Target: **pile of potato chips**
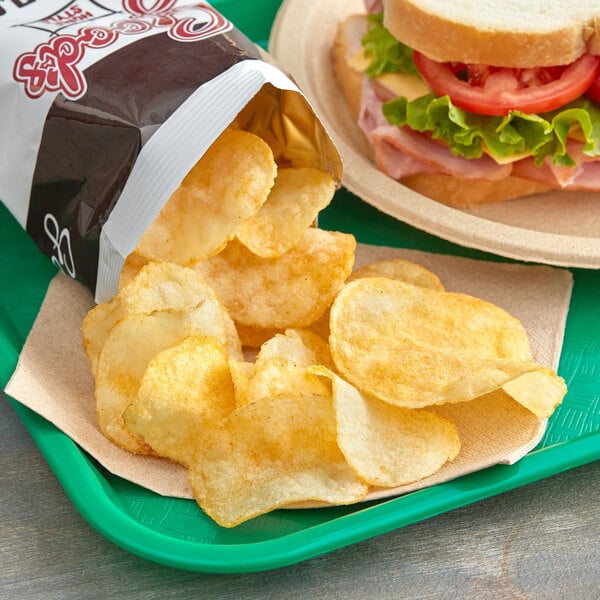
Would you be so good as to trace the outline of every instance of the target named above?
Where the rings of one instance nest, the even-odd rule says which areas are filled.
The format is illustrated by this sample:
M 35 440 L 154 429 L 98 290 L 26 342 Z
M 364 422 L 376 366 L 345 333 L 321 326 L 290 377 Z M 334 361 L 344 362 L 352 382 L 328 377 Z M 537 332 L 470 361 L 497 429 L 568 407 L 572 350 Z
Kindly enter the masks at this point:
M 342 504 L 359 502 L 374 488 L 393 488 L 429 477 L 459 453 L 460 441 L 455 424 L 426 407 L 467 401 L 489 394 L 506 394 L 541 418 L 548 417 L 566 394 L 564 380 L 532 360 L 528 339 L 521 323 L 501 309 L 474 297 L 446 292 L 437 276 L 418 264 L 398 259 L 374 263 L 352 273 L 356 243 L 353 236 L 312 227 L 319 211 L 331 201 L 335 187 L 330 175 L 315 169 L 278 166 L 268 145 L 255 134 L 233 129 L 225 131 L 183 181 L 126 262 L 116 297 L 91 309 L 83 324 L 84 348 L 95 378 L 98 424 L 107 438 L 130 452 L 164 457 L 188 467 L 191 486 L 201 508 L 222 526 L 231 527 L 270 510 L 309 501 Z

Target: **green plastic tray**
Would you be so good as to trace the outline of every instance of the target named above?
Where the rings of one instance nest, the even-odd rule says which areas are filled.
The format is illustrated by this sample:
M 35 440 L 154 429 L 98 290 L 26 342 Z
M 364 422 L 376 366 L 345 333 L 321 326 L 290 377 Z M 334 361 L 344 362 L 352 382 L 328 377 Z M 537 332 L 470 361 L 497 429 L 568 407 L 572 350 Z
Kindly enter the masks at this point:
M 551 418 L 546 434 L 538 447 L 515 465 L 493 467 L 455 480 L 393 499 L 350 506 L 308 510 L 281 510 L 259 517 L 232 529 L 221 528 L 205 516 L 194 501 L 164 498 L 108 473 L 57 428 L 12 399 L 12 404 L 76 508 L 91 525 L 114 543 L 151 561 L 187 570 L 210 572 L 246 572 L 271 569 L 289 565 L 416 522 L 598 459 L 600 446 L 600 272 L 573 269 L 574 287 L 559 370 L 570 386 L 566 399 Z M 42 302 L 48 283 L 56 272 L 50 261 L 41 255 L 4 206 L 0 205 L 0 383 L 4 387 L 16 364 L 20 350 Z M 343 189 L 320 217 L 321 227 L 353 233 L 360 242 L 403 247 L 491 260 L 501 259 L 454 245 L 414 229 L 380 213 Z M 221 0 L 212 3 L 254 40 L 265 45 L 278 4 L 278 0 L 244 1 Z

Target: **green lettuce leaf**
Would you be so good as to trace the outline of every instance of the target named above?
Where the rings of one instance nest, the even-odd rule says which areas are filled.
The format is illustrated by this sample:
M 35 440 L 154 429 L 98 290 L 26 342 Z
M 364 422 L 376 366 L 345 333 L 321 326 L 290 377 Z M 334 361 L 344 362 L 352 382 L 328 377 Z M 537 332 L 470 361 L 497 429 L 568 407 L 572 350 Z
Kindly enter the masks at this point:
M 455 154 L 470 158 L 479 158 L 485 151 L 501 160 L 517 154 L 531 154 L 539 166 L 549 156 L 556 165 L 573 166 L 574 162 L 567 152 L 566 143 L 569 132 L 576 128 L 581 132 L 584 140 L 584 153 L 590 156 L 600 156 L 600 105 L 583 97 L 557 110 L 548 113 L 534 114 L 512 111 L 506 117 L 499 117 L 475 114 L 454 106 L 449 96 L 437 97 L 431 93 L 411 101 L 402 96 L 383 104 L 384 117 L 393 125 L 406 125 L 415 130 L 428 133 L 432 138 L 444 140 Z M 408 73 L 419 76 L 413 61 L 413 50 L 396 40 L 383 25 L 383 14 L 368 15 L 369 31 L 362 39 L 366 55 L 372 60 L 364 73 L 371 78 L 385 73 Z
M 370 77 L 375 77 L 384 73 L 407 73 L 419 75 L 413 61 L 413 52 L 411 48 L 400 43 L 393 36 L 383 25 L 383 13 L 368 15 L 369 30 L 362 39 L 362 44 L 366 55 L 371 61 L 365 72 Z
M 455 154 L 469 158 L 479 158 L 485 151 L 501 160 L 517 154 L 531 154 L 539 166 L 548 155 L 556 165 L 573 166 L 574 162 L 567 152 L 566 142 L 569 133 L 575 125 L 580 129 L 584 142 L 584 153 L 590 156 L 600 155 L 600 107 L 593 101 L 581 98 L 551 113 L 529 114 L 513 110 L 505 118 L 475 114 L 454 106 L 448 96 L 437 97 L 432 93 L 410 101 L 401 96 L 383 104 L 383 113 L 390 124 L 401 126 L 406 125 L 415 130 L 428 133 L 434 139 L 444 140 Z
M 573 163 L 566 150 L 566 140 L 571 129 L 575 126 L 579 126 L 584 142 L 583 153 L 589 156 L 596 156 L 600 154 L 600 106 L 592 100 L 580 99 L 552 113 L 552 121 L 555 137 L 552 155 L 554 163 L 571 167 Z

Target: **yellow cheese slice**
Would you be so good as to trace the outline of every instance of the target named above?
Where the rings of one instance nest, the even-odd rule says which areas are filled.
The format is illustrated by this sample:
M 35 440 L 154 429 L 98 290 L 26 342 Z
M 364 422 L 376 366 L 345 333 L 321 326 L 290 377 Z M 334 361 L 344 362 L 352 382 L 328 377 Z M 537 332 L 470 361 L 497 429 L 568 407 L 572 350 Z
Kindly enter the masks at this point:
M 409 100 L 413 100 L 430 92 L 429 88 L 419 77 L 405 73 L 385 73 L 376 77 L 375 79 L 398 96 L 404 96 Z M 360 50 L 348 61 L 350 67 L 359 72 L 364 72 L 370 63 L 370 59 L 366 57 L 364 51 Z

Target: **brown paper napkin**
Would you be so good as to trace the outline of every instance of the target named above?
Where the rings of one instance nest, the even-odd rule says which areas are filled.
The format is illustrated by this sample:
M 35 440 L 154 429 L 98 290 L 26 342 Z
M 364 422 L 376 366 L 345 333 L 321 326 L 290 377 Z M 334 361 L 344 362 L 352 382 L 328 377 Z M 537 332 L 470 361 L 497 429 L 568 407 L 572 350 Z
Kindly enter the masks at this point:
M 78 283 L 59 273 L 50 284 L 46 297 L 21 354 L 15 371 L 6 388 L 6 393 L 53 423 L 111 472 L 162 495 L 187 498 L 192 497 L 185 469 L 167 460 L 133 455 L 115 446 L 102 435 L 96 423 L 93 379 L 82 348 L 80 327 L 83 317 L 93 305 L 92 295 Z M 569 271 L 549 267 L 503 264 L 421 252 L 358 244 L 355 267 L 387 257 L 402 257 L 418 262 L 436 273 L 449 291 L 458 291 L 474 295 L 497 304 L 521 320 L 529 335 L 535 359 L 540 363 L 555 369 L 558 363 L 572 287 L 572 277 Z M 368 498 L 383 497 L 418 489 L 499 463 L 513 463 L 538 444 L 546 424 L 508 399 L 491 407 L 484 399 L 437 409 L 457 422 L 463 446 L 457 459 L 432 476 L 416 484 L 393 490 L 374 491 Z

